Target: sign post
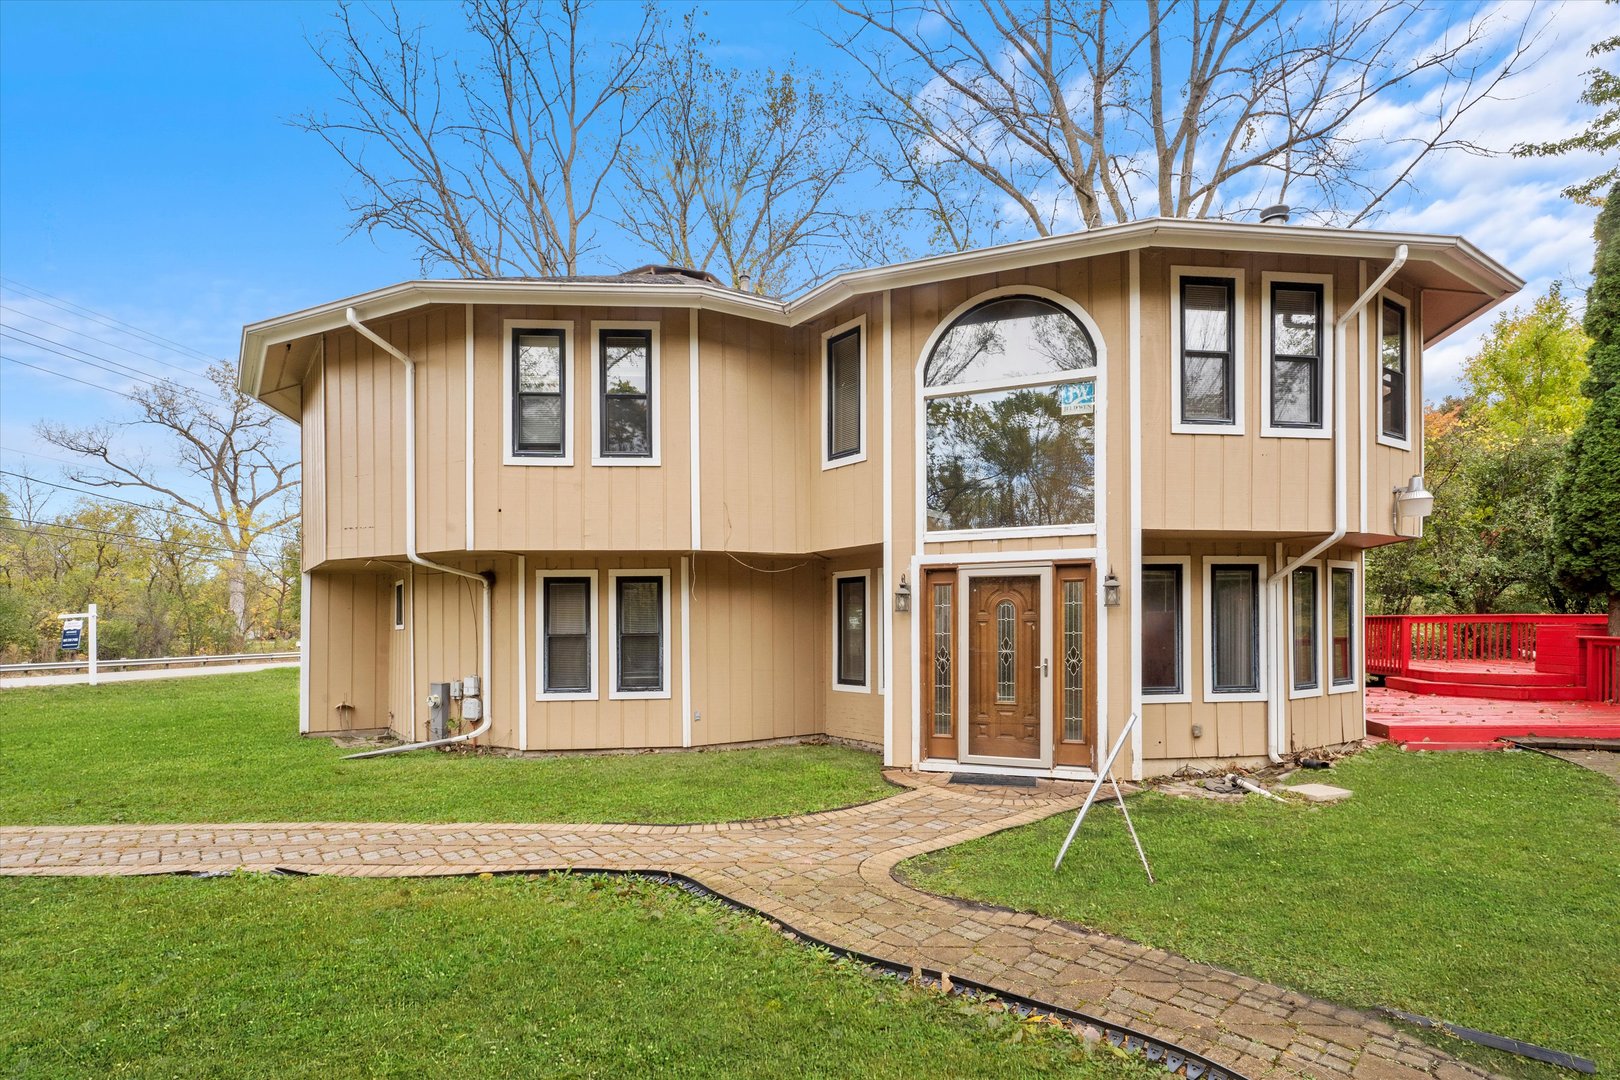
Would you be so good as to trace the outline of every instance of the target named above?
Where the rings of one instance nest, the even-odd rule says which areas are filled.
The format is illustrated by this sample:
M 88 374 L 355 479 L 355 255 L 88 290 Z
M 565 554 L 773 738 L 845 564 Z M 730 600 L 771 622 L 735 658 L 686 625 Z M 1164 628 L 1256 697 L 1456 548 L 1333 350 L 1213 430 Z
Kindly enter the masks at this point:
M 60 645 L 61 649 L 68 652 L 79 651 L 83 646 L 87 656 L 89 685 L 98 685 L 97 625 L 98 621 L 97 604 L 89 603 L 85 612 L 59 614 L 58 619 L 64 623 Z M 86 621 L 88 625 L 88 643 L 83 642 Z

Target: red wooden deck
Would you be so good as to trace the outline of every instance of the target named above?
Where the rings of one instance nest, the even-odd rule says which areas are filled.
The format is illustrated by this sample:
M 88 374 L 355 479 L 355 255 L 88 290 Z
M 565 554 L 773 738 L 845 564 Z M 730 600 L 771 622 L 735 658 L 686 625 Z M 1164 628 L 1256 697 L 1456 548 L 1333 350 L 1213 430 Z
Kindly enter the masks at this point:
M 1620 704 L 1585 701 L 1526 701 L 1417 694 L 1389 687 L 1369 687 L 1366 693 L 1367 733 L 1396 741 L 1409 749 L 1489 749 L 1503 747 L 1502 738 L 1535 734 L 1583 738 L 1620 738 Z

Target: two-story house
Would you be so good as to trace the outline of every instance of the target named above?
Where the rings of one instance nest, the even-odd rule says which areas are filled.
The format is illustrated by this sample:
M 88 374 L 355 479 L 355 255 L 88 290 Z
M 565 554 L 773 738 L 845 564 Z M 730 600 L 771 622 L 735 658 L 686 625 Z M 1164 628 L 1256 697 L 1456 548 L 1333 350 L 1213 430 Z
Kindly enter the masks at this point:
M 786 302 L 726 288 L 704 273 L 659 267 L 596 278 L 412 281 L 245 327 L 240 386 L 302 427 L 304 553 L 301 730 L 312 734 L 391 731 L 405 741 L 428 739 L 429 685 L 479 675 L 481 696 L 462 727 L 482 745 L 524 751 L 713 746 L 822 735 L 878 746 L 890 765 L 1087 777 L 1131 713 L 1142 717 L 1122 756 L 1122 775 L 1165 774 L 1187 763 L 1254 762 L 1362 738 L 1363 552 L 1422 529 L 1422 354 L 1523 284 L 1460 237 L 1159 219 L 843 274 Z

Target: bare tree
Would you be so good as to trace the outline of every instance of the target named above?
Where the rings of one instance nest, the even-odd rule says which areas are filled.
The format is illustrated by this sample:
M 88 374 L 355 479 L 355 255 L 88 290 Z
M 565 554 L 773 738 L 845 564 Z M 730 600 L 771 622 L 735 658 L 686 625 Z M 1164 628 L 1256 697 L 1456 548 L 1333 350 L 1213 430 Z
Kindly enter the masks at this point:
M 423 273 L 444 265 L 465 276 L 574 274 L 596 241 L 592 225 L 607 184 L 617 173 L 629 140 L 645 113 L 640 84 L 660 19 L 651 3 L 631 18 L 614 18 L 630 30 L 596 56 L 587 28 L 591 6 L 582 0 L 469 0 L 464 7 L 467 28 L 477 45 L 477 61 L 462 67 L 427 45 L 422 28 L 406 25 L 396 5 L 372 14 L 363 28 L 349 4 L 338 7 L 335 31 L 310 45 L 340 87 L 338 112 L 302 114 L 293 123 L 325 140 L 352 170 L 361 192 L 349 201 L 354 231 L 395 230 L 415 239 Z
M 840 96 L 827 94 L 814 74 L 801 71 L 791 61 L 780 71 L 749 72 L 722 69 L 707 58 L 713 44 L 696 26 L 696 13 L 687 13 L 676 34 L 660 42 L 650 74 L 657 98 L 626 161 L 624 189 L 619 197 L 621 222 L 627 231 L 678 265 L 717 269 L 733 286 L 770 294 L 813 283 L 832 269 L 843 269 L 846 231 L 858 216 L 836 200 L 836 195 L 860 165 L 858 123 Z
M 288 455 L 276 437 L 272 412 L 237 389 L 232 366 L 222 362 L 210 366 L 206 374 L 218 397 L 167 379 L 129 391 L 141 417 L 124 426 L 146 426 L 159 430 L 174 445 L 174 462 L 181 472 L 202 482 L 209 497 L 191 497 L 161 479 L 162 468 L 139 451 L 122 452 L 114 446 L 115 425 L 99 424 L 79 428 L 41 423 L 36 429 L 43 440 L 84 457 L 87 467 L 68 470 L 72 481 L 89 487 L 146 489 L 159 495 L 207 526 L 210 535 L 218 538 L 217 550 L 225 557 L 228 604 L 239 646 L 249 627 L 248 588 L 250 560 L 263 563 L 255 551 L 262 541 L 297 520 L 298 461 Z
M 1192 217 L 1235 216 L 1270 201 L 1294 201 L 1315 220 L 1351 225 L 1368 219 L 1426 158 L 1450 151 L 1489 152 L 1466 134 L 1466 120 L 1529 62 L 1536 36 L 1526 9 L 1477 15 L 1455 25 L 1424 0 L 1292 5 L 1276 0 L 1150 0 L 1142 7 L 1109 3 L 922 0 L 838 0 L 847 20 L 827 34 L 870 78 L 863 112 L 889 136 L 884 170 L 929 223 L 937 245 L 962 249 L 1006 231 L 1043 235 L 1151 215 Z M 1399 122 L 1380 122 L 1376 113 L 1399 96 L 1410 103 Z

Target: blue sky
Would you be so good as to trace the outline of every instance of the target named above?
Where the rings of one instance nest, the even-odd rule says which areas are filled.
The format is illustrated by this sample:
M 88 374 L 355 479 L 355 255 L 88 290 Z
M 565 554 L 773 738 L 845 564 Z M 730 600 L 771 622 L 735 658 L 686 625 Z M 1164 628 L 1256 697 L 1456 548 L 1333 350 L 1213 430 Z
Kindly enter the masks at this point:
M 399 240 L 346 237 L 345 168 L 318 140 L 287 125 L 286 119 L 327 99 L 332 89 L 304 41 L 330 17 L 327 3 L 64 4 L 11 0 L 0 7 L 0 263 L 6 319 L 93 355 L 169 374 L 162 362 L 196 370 L 201 355 L 235 358 L 241 324 L 417 275 L 413 251 Z M 1558 277 L 1583 282 L 1589 269 L 1591 212 L 1558 199 L 1557 190 L 1591 165 L 1578 161 L 1485 161 L 1460 157 L 1435 165 L 1379 225 L 1465 234 L 1528 280 L 1531 294 Z M 1614 13 L 1598 3 L 1543 7 L 1552 22 L 1542 63 L 1478 124 L 1499 138 L 1545 139 L 1573 127 L 1585 114 L 1576 102 L 1587 47 Z M 31 432 L 37 420 L 73 422 L 124 416 L 119 396 L 9 364 L 0 364 L 0 468 L 60 479 L 59 466 Z M 779 62 L 794 50 L 813 66 L 832 62 L 810 26 L 818 12 L 785 4 L 711 4 L 707 26 L 738 64 Z M 116 377 L 10 338 L 0 342 L 4 355 L 116 388 Z M 1453 388 L 1455 369 L 1478 336 L 1471 331 L 1437 350 L 1427 393 L 1433 398 Z M 185 346 L 136 340 L 83 314 L 87 309 Z M 450 5 L 418 5 L 423 19 L 454 18 Z M 1396 121 L 1402 108 L 1421 111 L 1421 101 L 1392 103 Z M 41 292 L 80 308 L 74 312 L 46 302 Z

